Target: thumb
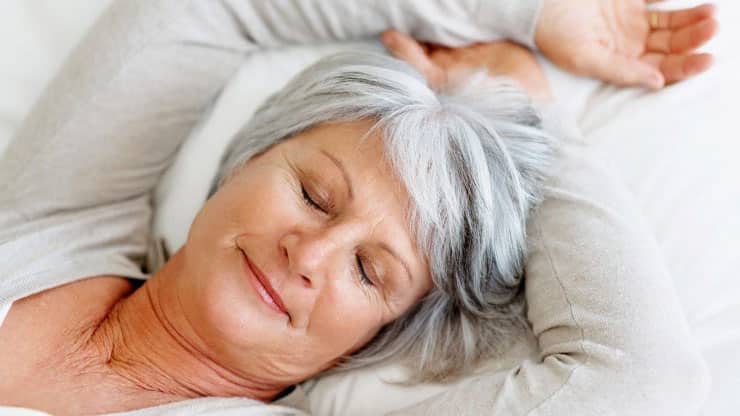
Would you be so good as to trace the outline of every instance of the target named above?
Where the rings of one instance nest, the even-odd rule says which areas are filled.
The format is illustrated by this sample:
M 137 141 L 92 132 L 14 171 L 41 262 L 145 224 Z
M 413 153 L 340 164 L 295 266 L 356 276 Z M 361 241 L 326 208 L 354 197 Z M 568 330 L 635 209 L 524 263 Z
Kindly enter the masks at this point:
M 439 80 L 442 73 L 441 69 L 437 65 L 433 63 L 420 43 L 408 35 L 395 30 L 386 30 L 381 36 L 381 40 L 385 47 L 397 58 L 405 61 L 415 67 L 431 82 Z
M 599 64 L 592 68 L 593 75 L 603 80 L 617 85 L 626 86 L 641 86 L 651 89 L 659 89 L 664 86 L 665 80 L 661 72 L 655 67 L 636 58 L 632 58 L 617 54 L 610 54 L 610 56 L 596 60 Z

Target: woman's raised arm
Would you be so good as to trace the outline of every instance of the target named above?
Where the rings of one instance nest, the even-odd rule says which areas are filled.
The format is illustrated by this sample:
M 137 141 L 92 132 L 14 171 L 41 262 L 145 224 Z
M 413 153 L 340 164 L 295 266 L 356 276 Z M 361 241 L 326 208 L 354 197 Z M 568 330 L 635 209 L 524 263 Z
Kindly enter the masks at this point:
M 496 35 L 494 26 L 502 26 L 501 37 L 513 32 L 498 19 L 509 17 L 509 26 L 534 23 L 538 0 L 529 0 L 516 7 L 502 4 L 499 16 L 483 17 L 477 14 L 478 1 L 407 0 L 403 2 L 327 0 L 321 1 L 225 1 L 132 0 L 114 2 L 77 47 L 34 107 L 10 144 L 0 166 L 0 236 L 13 224 L 54 213 L 136 198 L 152 190 L 182 141 L 247 54 L 261 48 L 291 44 L 350 39 L 381 34 L 383 30 L 394 27 L 437 42 L 448 43 L 482 40 Z

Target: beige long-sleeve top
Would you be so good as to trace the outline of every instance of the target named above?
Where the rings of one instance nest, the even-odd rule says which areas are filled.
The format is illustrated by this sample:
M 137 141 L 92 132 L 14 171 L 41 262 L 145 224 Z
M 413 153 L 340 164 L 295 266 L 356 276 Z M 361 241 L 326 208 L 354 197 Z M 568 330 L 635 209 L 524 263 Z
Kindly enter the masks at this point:
M 509 37 L 531 46 L 540 0 L 497 1 L 487 0 L 407 0 L 403 1 L 287 0 L 128 0 L 114 3 L 76 49 L 30 113 L 0 161 L 0 323 L 15 300 L 72 281 L 103 274 L 145 279 L 150 275 L 141 270 L 149 248 L 152 192 L 182 142 L 247 55 L 268 47 L 373 36 L 392 26 L 422 39 L 455 46 L 468 42 Z M 530 319 L 543 355 L 539 362 L 524 362 L 506 377 L 482 377 L 400 413 L 405 414 L 647 414 L 670 409 L 690 414 L 701 398 L 705 374 L 657 251 L 636 211 L 622 211 L 628 199 L 617 183 L 573 152 L 577 161 L 549 190 L 551 198 L 531 221 L 532 253 L 528 263 L 527 292 Z M 298 414 L 302 411 L 268 406 L 248 399 L 203 398 L 125 413 L 138 416 L 153 414 Z M 290 394 L 282 404 L 300 407 L 300 398 Z

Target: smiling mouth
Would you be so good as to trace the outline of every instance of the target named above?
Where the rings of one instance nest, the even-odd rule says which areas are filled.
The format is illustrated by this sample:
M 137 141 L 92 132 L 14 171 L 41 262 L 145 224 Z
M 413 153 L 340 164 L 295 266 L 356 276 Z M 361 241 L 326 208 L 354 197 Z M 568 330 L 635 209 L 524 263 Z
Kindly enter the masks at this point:
M 284 306 L 281 299 L 268 280 L 249 259 L 244 251 L 240 249 L 244 261 L 244 265 L 247 275 L 250 275 L 250 282 L 255 290 L 266 305 L 278 313 L 285 315 L 290 316 Z

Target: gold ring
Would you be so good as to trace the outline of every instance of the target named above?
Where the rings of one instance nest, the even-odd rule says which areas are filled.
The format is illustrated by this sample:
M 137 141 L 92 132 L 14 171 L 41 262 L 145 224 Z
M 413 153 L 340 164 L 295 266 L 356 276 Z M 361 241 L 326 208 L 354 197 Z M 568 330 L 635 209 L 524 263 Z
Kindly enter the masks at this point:
M 651 28 L 657 29 L 658 27 L 659 29 L 659 18 L 658 13 L 654 12 L 652 12 L 650 16 L 650 22 Z

